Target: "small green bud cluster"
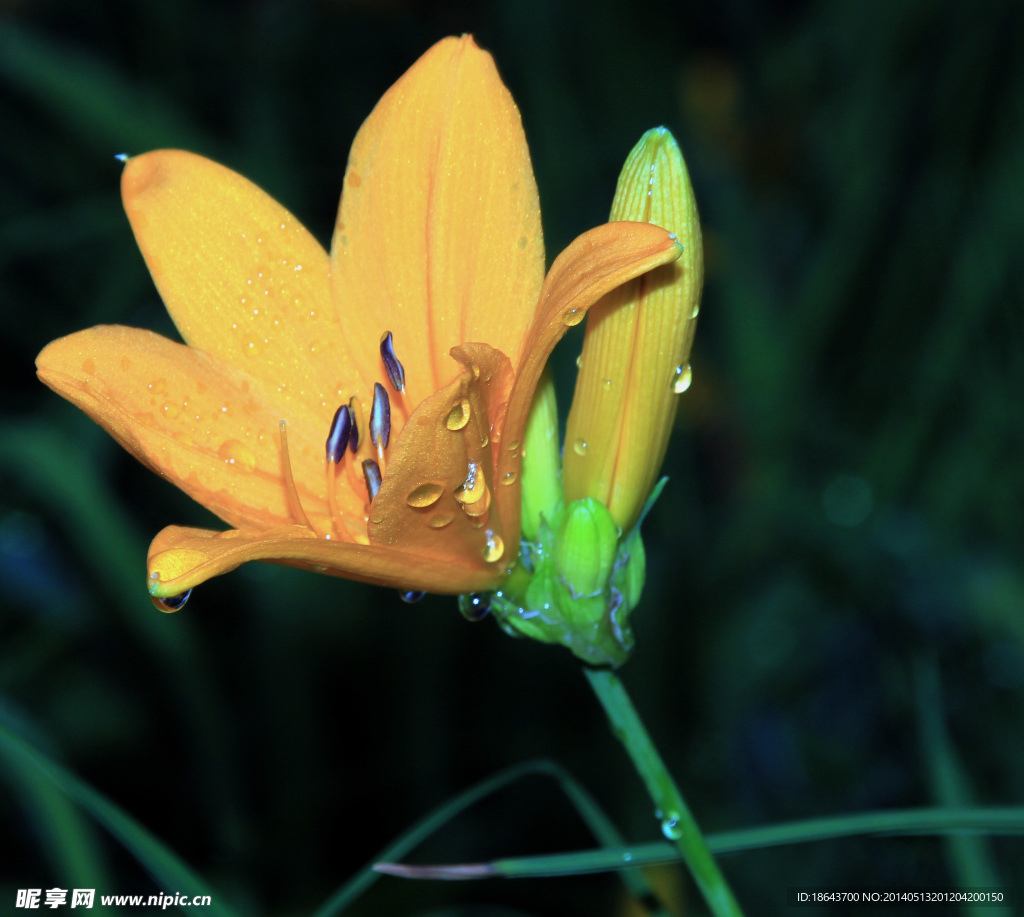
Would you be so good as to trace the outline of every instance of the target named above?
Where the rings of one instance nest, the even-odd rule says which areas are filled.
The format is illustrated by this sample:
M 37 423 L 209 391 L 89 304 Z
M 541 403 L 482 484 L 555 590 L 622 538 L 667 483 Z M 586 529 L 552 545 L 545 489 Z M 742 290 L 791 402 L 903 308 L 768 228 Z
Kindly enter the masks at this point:
M 511 634 L 566 646 L 578 657 L 589 664 L 618 666 L 626 660 L 634 641 L 627 617 L 638 603 L 645 578 L 645 555 L 638 527 L 624 539 L 606 507 L 594 498 L 583 498 L 557 511 L 551 519 L 542 519 L 535 540 L 523 542 L 519 564 L 492 599 L 491 608 L 502 627 Z

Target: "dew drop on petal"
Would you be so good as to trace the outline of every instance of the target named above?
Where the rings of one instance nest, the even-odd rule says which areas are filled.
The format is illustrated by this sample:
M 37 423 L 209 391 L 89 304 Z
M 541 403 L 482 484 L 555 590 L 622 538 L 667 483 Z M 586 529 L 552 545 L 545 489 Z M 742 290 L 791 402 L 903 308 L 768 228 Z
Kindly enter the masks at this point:
M 160 610 L 169 613 L 177 611 L 185 605 L 191 594 L 192 590 L 190 589 L 185 592 L 178 595 L 164 598 L 152 597 L 153 604 Z
M 218 450 L 218 454 L 226 462 L 245 472 L 252 472 L 256 465 L 256 460 L 251 450 L 238 440 L 233 439 L 224 441 Z
M 504 555 L 504 542 L 500 535 L 497 535 L 488 529 L 486 533 L 487 538 L 482 552 L 484 560 L 489 563 L 497 562 Z
M 454 492 L 455 499 L 462 504 L 473 504 L 482 499 L 487 489 L 485 480 L 479 465 L 475 462 L 469 462 L 467 478 Z
M 588 443 L 584 440 L 579 438 L 573 443 L 573 450 L 577 455 L 582 456 L 586 455 L 588 447 Z
M 682 365 L 677 366 L 674 373 L 673 390 L 675 394 L 681 394 L 688 390 L 692 382 L 692 370 L 689 364 L 684 366 Z
M 567 326 L 572 327 L 579 324 L 585 316 L 585 312 L 582 310 L 577 308 L 573 308 L 562 314 L 562 322 Z
M 484 483 L 479 490 L 481 496 L 472 502 L 462 502 L 462 508 L 465 514 L 472 518 L 483 516 L 489 510 L 491 503 L 491 492 Z
M 418 508 L 427 507 L 433 505 L 440 497 L 444 490 L 444 485 L 434 482 L 427 482 L 416 487 L 410 491 L 406 498 L 406 503 L 410 506 Z
M 518 475 L 517 471 L 513 470 L 505 473 L 501 480 L 503 485 L 511 485 L 516 482 Z
M 446 426 L 449 431 L 457 431 L 462 429 L 468 424 L 470 417 L 470 404 L 467 398 L 462 398 L 457 404 L 453 406 L 446 419 Z
M 161 409 L 165 417 L 169 419 L 175 419 L 180 413 L 179 407 L 171 402 L 167 402 L 163 404 Z
M 428 525 L 431 527 L 437 529 L 443 528 L 450 524 L 454 519 L 454 515 L 450 513 L 438 513 L 430 517 Z
M 474 622 L 482 620 L 490 613 L 491 607 L 490 595 L 485 593 L 472 593 L 459 595 L 458 602 L 459 610 L 463 617 Z
M 155 398 L 159 398 L 165 395 L 167 391 L 167 384 L 165 378 L 159 378 L 149 383 L 148 388 Z

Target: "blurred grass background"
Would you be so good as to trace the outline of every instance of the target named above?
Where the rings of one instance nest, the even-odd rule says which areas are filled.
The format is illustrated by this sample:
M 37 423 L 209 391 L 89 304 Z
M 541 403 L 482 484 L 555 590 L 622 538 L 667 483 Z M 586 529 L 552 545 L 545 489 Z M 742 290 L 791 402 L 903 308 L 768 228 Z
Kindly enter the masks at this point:
M 567 652 L 511 640 L 490 623 L 468 625 L 448 598 L 405 607 L 392 592 L 256 564 L 203 586 L 180 615 L 157 614 L 143 590 L 147 540 L 166 523 L 211 524 L 207 513 L 137 465 L 89 421 L 34 380 L 32 358 L 51 339 L 99 322 L 144 326 L 174 335 L 119 207 L 117 154 L 178 145 L 221 160 L 272 192 L 327 244 L 350 139 L 381 93 L 438 37 L 470 30 L 493 54 L 522 111 L 540 187 L 549 256 L 606 215 L 621 160 L 644 129 L 665 123 L 684 146 L 705 223 L 708 277 L 688 392 L 665 470 L 672 480 L 645 525 L 650 580 L 635 622 L 639 646 L 623 677 L 702 825 L 709 831 L 881 807 L 1024 802 L 1024 311 L 1024 8 L 1014 0 L 670 3 L 416 0 L 274 2 L 4 0 L 0 5 L 0 626 L 0 718 L 118 803 L 185 859 L 244 914 L 305 915 L 412 821 L 470 783 L 528 757 L 551 756 L 591 788 L 633 840 L 657 836 L 646 797 Z M 724 865 L 749 913 L 783 914 L 787 885 L 957 885 L 982 875 L 1024 884 L 1021 840 L 857 839 L 733 856 Z M 160 890 L 102 830 L 10 776 L 0 793 L 4 855 L 0 902 L 22 887 L 68 886 L 104 874 L 102 893 Z M 473 885 L 377 884 L 352 914 L 619 914 L 616 879 L 597 877 Z M 420 853 L 421 860 L 467 860 L 592 846 L 592 841 L 553 786 L 531 779 L 461 818 Z M 578 334 L 557 353 L 563 410 L 569 401 Z

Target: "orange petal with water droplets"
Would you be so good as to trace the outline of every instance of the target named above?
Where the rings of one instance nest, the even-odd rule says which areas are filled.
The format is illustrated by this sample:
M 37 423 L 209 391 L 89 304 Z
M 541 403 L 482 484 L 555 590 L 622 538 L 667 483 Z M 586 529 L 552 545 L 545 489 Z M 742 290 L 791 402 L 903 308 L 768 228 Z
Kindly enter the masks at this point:
M 508 462 L 512 444 L 521 441 L 534 393 L 551 352 L 568 328 L 582 321 L 588 309 L 610 290 L 661 265 L 677 260 L 683 249 L 666 230 L 646 223 L 616 222 L 597 227 L 576 238 L 556 259 L 544 282 L 534 321 L 517 356 L 516 379 L 509 401 L 498 466 Z M 498 491 L 500 516 L 517 531 L 520 509 L 518 488 Z
M 492 587 L 518 553 L 518 530 L 508 530 L 492 502 L 496 485 L 492 426 L 504 411 L 513 375 L 507 356 L 486 345 L 472 344 L 453 349 L 453 356 L 464 364 L 463 372 L 456 379 L 421 403 L 403 428 L 390 456 L 383 487 L 371 506 L 368 533 L 372 545 L 397 547 L 442 565 L 476 565 L 490 576 Z M 497 537 L 506 550 L 494 552 Z
M 501 81 L 491 57 L 466 36 L 439 41 L 385 94 L 359 132 L 351 151 L 331 252 L 333 290 L 347 335 L 376 343 L 386 329 L 395 333 L 395 348 L 406 369 L 409 403 L 416 404 L 455 378 L 460 368 L 449 358 L 449 349 L 468 341 L 484 341 L 510 356 L 517 352 L 530 323 L 544 275 L 544 256 L 538 195 L 518 109 Z M 368 354 L 358 368 L 368 379 L 381 375 L 379 356 Z
M 282 477 L 278 421 L 290 421 L 289 407 L 262 389 L 262 381 L 201 351 L 181 345 L 148 331 L 120 326 L 99 326 L 53 341 L 37 357 L 38 374 L 43 382 L 87 413 L 135 456 L 233 526 L 279 526 L 292 521 Z M 315 431 L 302 423 L 289 424 L 288 434 L 294 474 L 307 514 L 323 516 L 326 505 L 323 434 L 327 421 Z M 362 523 L 362 505 L 352 495 L 346 509 Z
M 122 177 L 122 197 L 134 234 L 162 298 L 185 342 L 253 374 L 290 406 L 289 416 L 311 425 L 319 420 L 315 410 L 328 401 L 330 413 L 355 390 L 366 393 L 366 381 L 358 375 L 331 297 L 327 253 L 294 216 L 263 191 L 237 173 L 206 158 L 183 151 L 161 150 L 128 159 Z M 375 352 L 379 335 L 371 340 L 350 339 L 350 344 Z
M 233 530 L 226 532 L 171 526 L 161 531 L 150 546 L 148 589 L 153 597 L 166 598 L 181 594 L 215 576 L 228 572 L 249 561 L 267 561 L 374 584 L 444 594 L 455 594 L 489 588 L 494 582 L 493 572 L 455 558 L 443 564 L 436 559 L 390 547 L 333 542 L 314 536 L 304 527 L 288 526 L 267 530 Z

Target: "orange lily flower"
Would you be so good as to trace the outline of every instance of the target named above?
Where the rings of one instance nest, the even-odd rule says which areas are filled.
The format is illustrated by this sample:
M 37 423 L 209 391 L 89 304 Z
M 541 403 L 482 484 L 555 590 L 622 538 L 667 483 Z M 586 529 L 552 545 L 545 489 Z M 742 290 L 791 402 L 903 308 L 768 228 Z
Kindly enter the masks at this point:
M 128 326 L 99 326 L 56 340 L 41 352 L 36 363 L 41 380 L 89 414 L 133 454 L 233 527 L 225 532 L 171 526 L 158 534 L 149 551 L 149 591 L 160 608 L 174 610 L 194 586 L 250 560 L 270 561 L 403 589 L 453 594 L 494 588 L 516 560 L 520 531 L 520 444 L 535 388 L 554 344 L 607 291 L 680 255 L 674 236 L 646 223 L 609 223 L 581 235 L 556 259 L 546 278 L 538 195 L 519 114 L 489 55 L 466 36 L 437 43 L 385 94 L 359 132 L 350 155 L 330 254 L 286 210 L 243 177 L 198 155 L 167 149 L 128 159 L 121 182 L 125 210 L 152 277 L 186 345 Z

